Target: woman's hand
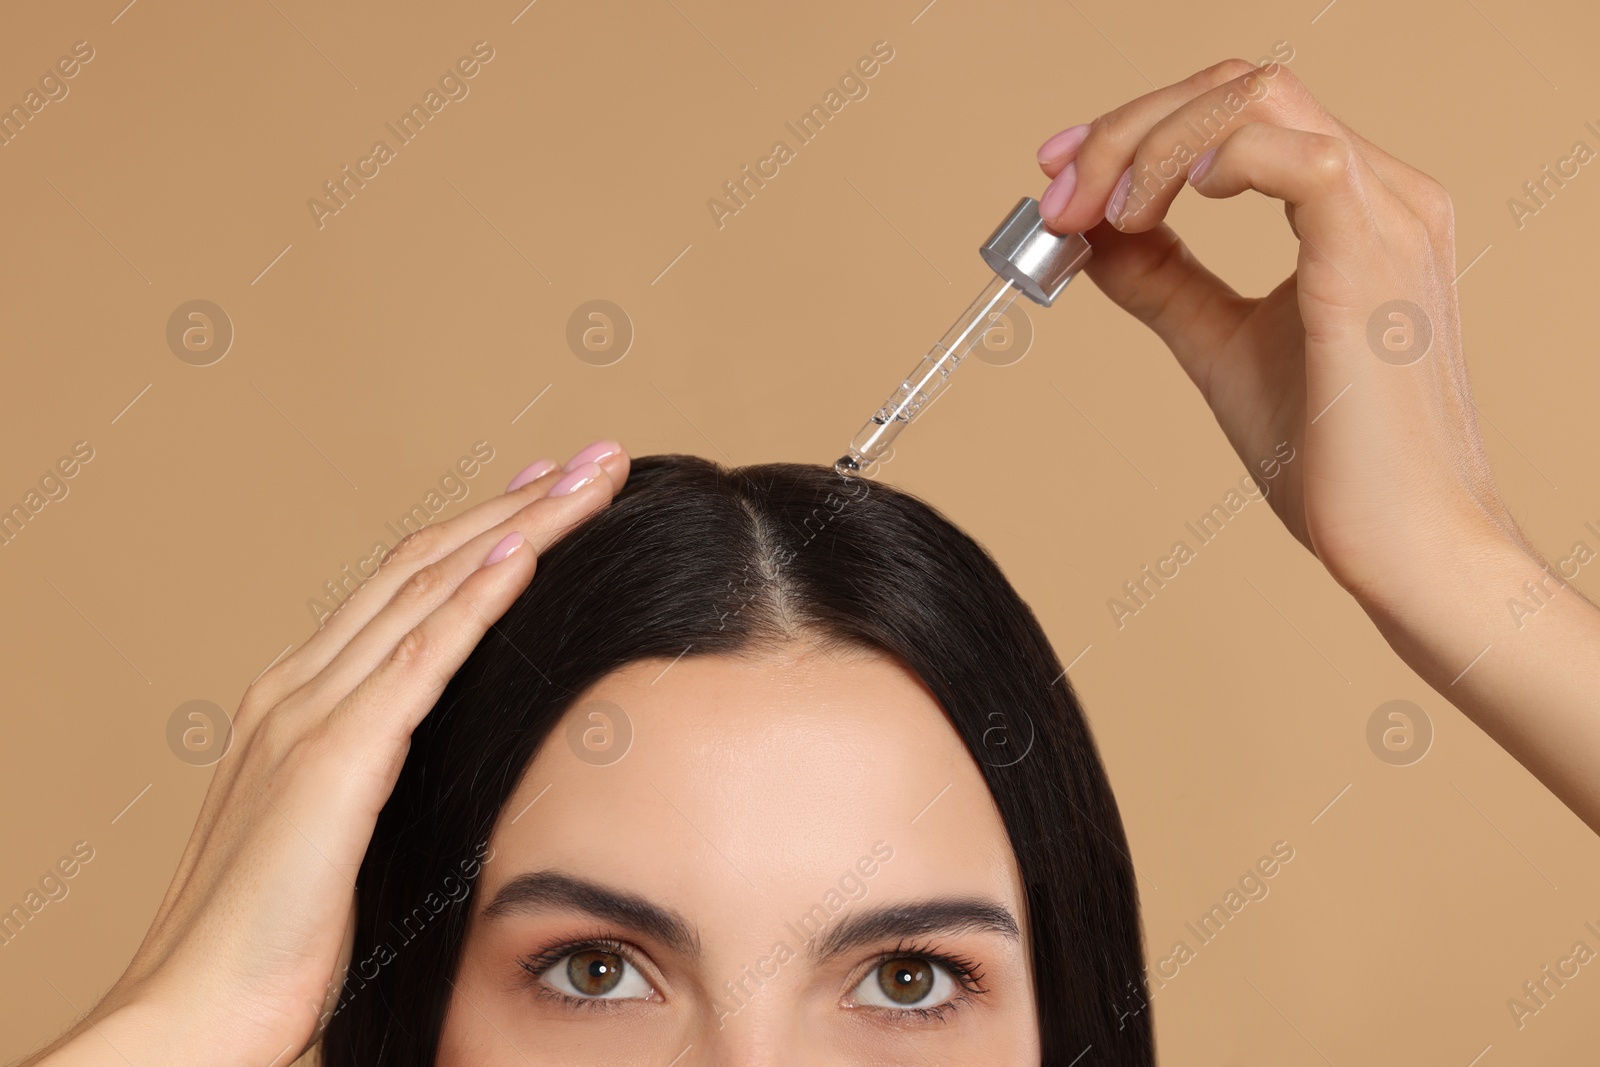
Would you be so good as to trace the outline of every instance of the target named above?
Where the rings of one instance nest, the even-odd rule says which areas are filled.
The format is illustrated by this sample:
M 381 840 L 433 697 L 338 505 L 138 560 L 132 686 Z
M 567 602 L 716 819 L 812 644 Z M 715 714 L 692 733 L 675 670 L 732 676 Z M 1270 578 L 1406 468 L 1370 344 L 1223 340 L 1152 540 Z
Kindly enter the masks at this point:
M 1107 295 L 1156 331 L 1200 390 L 1242 461 L 1270 489 L 1269 502 L 1288 528 L 1354 596 L 1405 659 L 1600 832 L 1600 614 L 1545 563 L 1515 524 L 1496 488 L 1479 433 L 1462 350 L 1451 201 L 1438 182 L 1384 152 L 1332 117 L 1286 67 L 1229 60 L 1056 135 L 1039 150 L 1041 166 L 1052 179 L 1040 212 L 1058 232 L 1087 231 L 1095 252 L 1086 272 Z M 1162 219 L 1186 183 L 1207 198 L 1229 198 L 1252 189 L 1281 200 L 1300 245 L 1295 270 L 1264 298 L 1243 297 L 1199 263 Z M 1543 589 L 1534 621 L 1508 607 L 1508 599 L 1527 596 L 1525 581 Z
M 1087 273 L 1105 293 L 1159 333 L 1210 404 L 1225 434 L 1258 481 L 1280 442 L 1290 442 L 1296 456 L 1268 486 L 1268 499 L 1287 527 L 1355 595 L 1376 598 L 1432 569 L 1440 545 L 1480 539 L 1516 540 L 1515 526 L 1498 496 L 1479 437 L 1460 344 L 1451 202 L 1439 183 L 1365 141 L 1328 113 L 1286 67 L 1230 60 L 1095 118 L 1082 145 L 1042 164 L 1053 179 L 1041 209 L 1055 230 L 1090 230 L 1095 252 Z M 1281 200 L 1301 244 L 1295 271 L 1266 297 L 1244 298 L 1197 261 L 1163 219 L 1187 178 L 1202 196 L 1226 199 L 1252 188 Z M 1381 323 L 1393 348 L 1371 348 L 1367 329 L 1380 308 L 1403 299 L 1422 313 Z
M 629 459 L 616 443 L 602 440 L 575 455 L 562 470 L 545 461 L 522 472 L 503 495 L 415 533 L 391 551 L 378 571 L 309 640 L 250 685 L 234 719 L 231 745 L 219 763 L 171 885 L 129 969 L 85 1020 L 30 1063 L 286 1066 L 314 1040 L 338 990 L 348 958 L 356 872 L 409 748 L 411 734 L 469 653 L 529 584 L 539 552 L 611 499 L 628 475 Z

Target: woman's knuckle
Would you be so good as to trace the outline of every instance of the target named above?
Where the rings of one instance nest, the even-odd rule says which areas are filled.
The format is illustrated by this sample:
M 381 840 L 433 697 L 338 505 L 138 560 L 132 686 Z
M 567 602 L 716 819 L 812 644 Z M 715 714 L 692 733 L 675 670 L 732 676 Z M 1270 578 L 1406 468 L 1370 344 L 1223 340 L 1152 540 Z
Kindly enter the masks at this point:
M 273 758 L 270 773 L 264 776 L 267 783 L 281 790 L 303 769 L 316 764 L 328 749 L 327 717 L 323 716 L 314 721 L 300 723 L 291 731 L 286 731 L 270 753 Z
M 295 744 L 295 754 L 300 761 L 308 761 L 329 752 L 336 744 L 337 736 L 330 726 L 330 720 L 322 719 L 300 733 Z
M 1101 144 L 1121 145 L 1129 135 L 1127 114 L 1119 108 L 1096 117 L 1090 124 L 1090 132 L 1086 140 Z
M 287 762 L 305 731 L 305 722 L 287 706 L 280 705 L 272 709 L 259 720 L 249 739 L 249 754 L 259 759 L 263 757 L 270 766 Z
M 1435 240 L 1430 225 L 1421 215 L 1409 212 L 1404 214 L 1404 225 L 1403 229 L 1404 241 L 1403 247 L 1407 250 L 1408 256 L 1418 257 L 1434 246 Z
M 231 721 L 232 726 L 236 734 L 254 731 L 272 706 L 272 702 L 260 694 L 253 694 L 248 688 Z
M 1274 64 L 1275 68 L 1272 72 L 1272 79 L 1283 86 L 1286 92 L 1304 94 L 1306 98 L 1311 96 L 1309 89 L 1301 78 L 1288 66 L 1281 64 Z
M 271 706 L 276 700 L 276 696 L 281 690 L 277 677 L 272 673 L 278 668 L 273 668 L 259 676 L 247 685 L 234 718 L 235 722 L 248 718 L 256 717 L 260 710 Z
M 1257 69 L 1255 64 L 1241 58 L 1236 57 L 1223 60 L 1201 71 L 1195 76 L 1197 81 L 1208 88 L 1224 84 L 1244 77 Z
M 1326 188 L 1348 183 L 1353 155 L 1350 145 L 1341 138 L 1322 135 L 1315 138 L 1307 150 L 1307 168 L 1318 184 Z
M 425 526 L 409 533 L 386 554 L 382 562 L 386 564 L 396 562 L 403 566 L 422 565 L 432 561 L 438 546 L 439 535 L 435 526 Z
M 1454 232 L 1454 213 L 1453 202 L 1446 188 L 1441 183 L 1429 176 L 1423 175 L 1415 199 L 1417 209 L 1423 220 L 1433 232 Z
M 421 626 L 409 630 L 397 643 L 390 655 L 390 663 L 403 669 L 420 669 L 426 666 L 432 654 L 432 643 Z
M 408 577 L 399 591 L 397 598 L 414 605 L 427 605 L 432 603 L 449 584 L 443 567 L 439 564 L 430 564 L 419 569 Z

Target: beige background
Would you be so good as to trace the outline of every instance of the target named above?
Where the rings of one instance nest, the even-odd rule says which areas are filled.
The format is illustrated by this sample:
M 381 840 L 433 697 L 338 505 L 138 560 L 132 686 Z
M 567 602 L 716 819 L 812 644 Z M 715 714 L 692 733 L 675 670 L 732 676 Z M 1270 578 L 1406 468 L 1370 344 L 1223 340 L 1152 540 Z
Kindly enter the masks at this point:
M 465 504 L 497 491 L 523 463 L 614 434 L 635 454 L 687 450 L 735 462 L 828 461 L 987 278 L 975 248 L 1019 196 L 1044 189 L 1032 153 L 1046 136 L 1229 55 L 1253 59 L 1288 41 L 1294 70 L 1352 127 L 1446 183 L 1456 203 L 1465 335 L 1488 447 L 1512 509 L 1549 554 L 1600 543 L 1595 429 L 1594 272 L 1600 177 L 1585 170 L 1519 229 L 1506 201 L 1600 125 L 1595 9 L 1581 1 L 1389 3 L 988 3 L 954 0 L 747 6 L 721 0 L 347 5 L 102 0 L 8 7 L 0 35 L 0 103 L 18 102 L 57 58 L 87 39 L 96 56 L 0 155 L 4 203 L 0 503 L 9 508 L 80 439 L 96 456 L 0 555 L 5 696 L 0 751 L 0 903 L 9 908 L 78 840 L 96 855 L 0 956 L 0 1056 L 18 1055 L 57 1032 L 119 975 L 164 891 L 211 773 L 173 758 L 163 732 L 175 706 L 195 698 L 233 708 L 247 683 L 314 625 L 307 605 L 480 439 L 495 450 Z M 988 546 L 1043 619 L 1087 704 L 1125 814 L 1140 880 L 1152 964 L 1278 840 L 1296 858 L 1152 1000 L 1164 1064 L 1539 1064 L 1592 1062 L 1600 1032 L 1600 963 L 1590 964 L 1520 1030 L 1505 1002 L 1600 923 L 1600 842 L 1526 773 L 1403 666 L 1354 604 L 1257 503 L 1119 632 L 1105 602 L 1244 473 L 1189 382 L 1157 341 L 1080 278 L 1052 310 L 1033 309 L 1034 348 L 1007 368 L 970 361 L 947 398 L 906 434 L 884 477 L 928 498 Z M 1172 218 L 1200 255 L 1244 292 L 1263 293 L 1291 268 L 1293 244 L 1278 207 L 1255 196 L 1219 205 L 1183 195 Z M 719 231 L 705 204 L 881 39 L 896 50 L 869 88 Z M 496 50 L 469 88 L 319 231 L 306 204 L 481 39 Z M 237 332 L 227 357 L 206 368 L 181 363 L 164 340 L 173 309 L 196 297 L 220 304 Z M 1437 732 L 1427 757 L 1407 768 L 1381 763 L 1363 733 L 1374 708 L 1393 698 L 1419 703 Z M 618 303 L 637 330 L 627 357 L 602 368 L 578 360 L 564 341 L 573 309 L 596 297 Z

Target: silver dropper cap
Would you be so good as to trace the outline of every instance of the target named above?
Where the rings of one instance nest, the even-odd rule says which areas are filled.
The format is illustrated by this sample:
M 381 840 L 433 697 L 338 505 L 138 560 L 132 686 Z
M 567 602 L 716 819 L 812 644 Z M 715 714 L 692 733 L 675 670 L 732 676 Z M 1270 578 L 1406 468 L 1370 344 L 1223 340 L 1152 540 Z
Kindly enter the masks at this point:
M 980 249 L 980 254 L 991 269 L 1017 286 L 1023 294 L 1038 304 L 1048 307 L 1071 279 L 1087 262 L 1092 251 L 1088 241 L 1079 233 L 1057 234 L 1045 227 L 1038 213 L 1039 203 L 1031 197 L 1023 197 Z

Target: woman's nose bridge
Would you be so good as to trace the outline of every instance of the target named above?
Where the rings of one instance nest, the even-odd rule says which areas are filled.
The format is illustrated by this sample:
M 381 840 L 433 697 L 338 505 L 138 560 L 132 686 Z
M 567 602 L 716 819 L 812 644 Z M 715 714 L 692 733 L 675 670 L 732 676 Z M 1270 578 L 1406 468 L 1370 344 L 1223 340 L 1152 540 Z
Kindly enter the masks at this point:
M 807 1028 L 799 1015 L 797 1005 L 779 995 L 750 1001 L 737 1013 L 723 1013 L 714 1021 L 709 1021 L 683 1056 L 672 1067 L 817 1067 L 829 1062 L 821 1049 L 815 1047 L 815 1033 Z
M 803 1048 L 794 1035 L 786 1035 L 780 1039 L 771 1034 L 747 1034 L 731 1039 L 719 1034 L 708 1043 L 704 1057 L 698 1060 L 692 1059 L 693 1051 L 671 1067 L 810 1067 L 827 1063 L 816 1051 Z

